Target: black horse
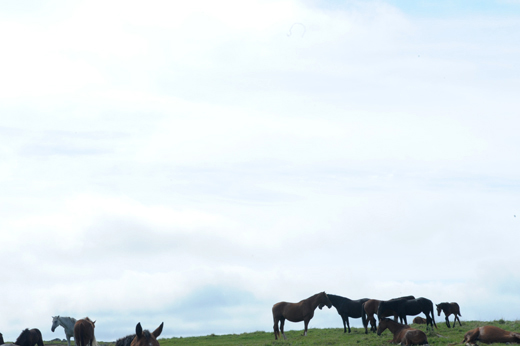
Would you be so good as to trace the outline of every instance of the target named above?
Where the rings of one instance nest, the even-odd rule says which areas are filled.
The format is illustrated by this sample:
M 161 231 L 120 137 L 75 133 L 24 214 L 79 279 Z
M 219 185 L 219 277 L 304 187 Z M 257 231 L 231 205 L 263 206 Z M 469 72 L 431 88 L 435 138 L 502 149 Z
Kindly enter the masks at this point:
M 16 338 L 15 344 L 21 346 L 33 346 L 36 344 L 39 346 L 44 346 L 41 333 L 38 329 L 34 328 L 35 329 L 27 329 L 23 330 L 17 339 Z
M 407 324 L 406 316 L 409 315 L 414 316 L 424 312 L 427 322 L 427 328 L 429 326 L 437 328 L 434 318 L 434 312 L 433 305 L 432 301 L 426 298 L 421 298 L 409 300 L 405 300 L 383 301 L 379 304 L 378 311 L 378 316 L 381 316 L 383 311 L 388 309 L 397 312 L 398 316 L 404 320 L 404 324 Z
M 369 300 L 368 298 L 359 299 L 357 300 L 352 300 L 348 298 L 332 294 L 328 294 L 329 299 L 332 304 L 336 309 L 338 313 L 341 317 L 343 321 L 344 329 L 345 334 L 347 331 L 347 327 L 348 325 L 348 334 L 351 330 L 349 323 L 349 317 L 354 318 L 362 318 L 362 304 Z
M 460 308 L 458 304 L 459 303 L 454 302 L 450 303 L 446 302 L 442 302 L 444 303 L 436 304 L 438 315 L 439 317 L 442 310 L 443 311 L 445 315 L 446 325 L 447 323 L 448 328 L 451 328 L 450 323 L 448 317 L 452 314 L 454 314 L 455 318 L 453 323 L 453 327 L 455 327 L 455 324 L 458 319 L 458 321 L 460 326 L 462 325 L 458 316 L 461 316 L 460 312 Z

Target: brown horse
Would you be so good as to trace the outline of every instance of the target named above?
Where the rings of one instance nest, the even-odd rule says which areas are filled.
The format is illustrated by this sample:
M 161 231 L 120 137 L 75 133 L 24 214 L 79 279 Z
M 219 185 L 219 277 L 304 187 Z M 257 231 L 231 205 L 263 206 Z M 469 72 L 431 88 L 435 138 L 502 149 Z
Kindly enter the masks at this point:
M 379 325 L 377 329 L 377 335 L 381 335 L 384 330 L 389 329 L 393 333 L 394 337 L 390 342 L 403 345 L 421 345 L 428 344 L 427 336 L 423 331 L 411 328 L 407 325 L 399 323 L 387 318 L 384 318 L 379 321 Z
M 476 341 L 480 341 L 484 343 L 520 343 L 520 333 L 510 332 L 494 326 L 482 326 L 469 331 L 466 333 L 462 342 L 463 343 L 474 345 Z
M 374 315 L 377 314 L 378 308 L 381 300 L 374 299 L 370 299 L 364 303 L 362 309 L 362 322 L 365 329 L 365 334 L 368 334 L 368 322 L 370 322 L 371 327 L 371 331 L 376 332 L 377 328 L 377 324 Z M 382 316 L 377 316 L 380 318 L 386 317 L 393 316 L 396 322 L 398 317 L 397 312 L 389 310 L 382 312 Z M 414 296 L 405 296 L 404 297 L 394 298 L 390 300 L 407 299 L 414 299 Z
M 427 320 L 426 319 L 419 316 L 418 316 L 414 318 L 413 321 L 414 324 L 426 324 L 427 322 Z
M 97 346 L 97 344 L 94 333 L 95 321 L 90 320 L 87 316 L 83 319 L 77 320 L 74 326 L 74 338 L 76 346 Z
M 15 344 L 19 346 L 33 346 L 37 344 L 39 346 L 44 346 L 41 333 L 38 329 L 34 328 L 35 329 L 27 329 L 23 330 L 17 339 L 16 338 Z
M 304 335 L 307 336 L 308 325 L 314 314 L 316 307 L 322 308 L 326 305 L 329 309 L 333 306 L 325 292 L 321 292 L 301 301 L 297 303 L 280 302 L 273 305 L 272 311 L 273 315 L 274 325 L 273 330 L 274 328 L 275 341 L 282 332 L 284 339 L 287 339 L 284 333 L 284 324 L 286 319 L 292 322 L 299 322 L 304 321 Z M 278 322 L 280 322 L 280 330 L 278 327 Z
M 448 317 L 452 314 L 454 314 L 455 318 L 453 323 L 453 327 L 455 327 L 455 324 L 458 319 L 458 321 L 460 326 L 462 325 L 458 316 L 461 316 L 460 311 L 459 305 L 455 302 L 450 303 L 446 302 L 442 302 L 444 303 L 436 304 L 438 315 L 439 317 L 441 313 L 442 310 L 444 313 L 447 326 L 450 328 L 450 323 Z
M 116 341 L 115 346 L 159 346 L 159 342 L 157 341 L 157 337 L 161 334 L 163 327 L 163 323 L 154 331 L 151 333 L 147 330 L 143 330 L 139 322 L 136 326 L 136 334 L 129 335 Z

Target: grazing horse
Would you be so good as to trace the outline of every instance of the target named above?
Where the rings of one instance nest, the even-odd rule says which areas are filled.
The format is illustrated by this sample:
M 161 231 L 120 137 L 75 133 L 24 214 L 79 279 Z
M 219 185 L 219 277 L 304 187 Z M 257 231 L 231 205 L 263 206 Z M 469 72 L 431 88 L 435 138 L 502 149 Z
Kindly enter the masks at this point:
M 344 333 L 348 332 L 347 331 L 347 325 L 349 334 L 351 331 L 348 318 L 362 318 L 362 304 L 369 300 L 368 298 L 365 298 L 357 300 L 352 300 L 348 298 L 332 294 L 328 294 L 329 299 L 332 304 L 336 309 L 338 313 L 341 317 L 343 322 L 344 328 Z
M 383 301 L 379 304 L 378 311 L 378 316 L 380 316 L 379 312 L 388 309 L 392 310 L 396 312 L 400 318 L 404 319 L 404 324 L 408 324 L 407 323 L 406 315 L 416 315 L 421 313 L 421 312 L 425 314 L 427 322 L 427 329 L 431 324 L 431 327 L 435 326 L 437 328 L 434 318 L 433 304 L 430 299 L 424 298 L 416 298 L 418 299 L 405 300 Z
M 139 322 L 136 326 L 136 334 L 129 335 L 116 341 L 115 346 L 159 346 L 159 341 L 158 343 L 157 338 L 161 334 L 163 327 L 163 323 L 154 331 L 151 333 L 147 330 L 143 330 Z
M 520 343 L 520 333 L 510 332 L 494 326 L 482 326 L 469 331 L 466 333 L 462 342 L 463 343 L 474 345 L 476 341 L 480 341 L 484 343 Z
M 37 344 L 39 346 L 44 346 L 41 333 L 38 329 L 34 328 L 34 329 L 24 329 L 16 340 L 14 344 L 18 345 L 19 346 L 33 346 Z
M 77 321 L 74 326 L 74 337 L 76 346 L 97 346 L 97 344 L 94 333 L 95 321 L 90 320 L 88 317 L 86 317 Z
M 427 322 L 427 320 L 419 316 L 418 316 L 414 318 L 412 323 L 417 324 L 426 324 Z
M 377 326 L 376 320 L 373 316 L 378 313 L 378 308 L 381 300 L 374 299 L 370 299 L 364 303 L 362 307 L 362 319 L 363 325 L 365 329 L 365 334 L 368 334 L 368 321 L 370 322 L 371 326 L 371 331 L 376 332 Z M 397 320 L 398 316 L 396 312 L 391 310 L 386 310 L 381 312 L 381 316 L 378 315 L 379 318 L 393 316 L 395 321 Z M 392 300 L 411 299 L 415 299 L 415 296 L 405 296 L 391 299 Z M 367 322 L 367 317 L 369 318 Z
M 275 341 L 282 332 L 284 339 L 287 339 L 284 333 L 284 324 L 286 319 L 292 322 L 299 322 L 304 321 L 304 335 L 307 336 L 308 325 L 314 314 L 316 307 L 322 308 L 326 305 L 330 310 L 332 304 L 325 292 L 321 292 L 314 295 L 297 303 L 280 302 L 273 305 L 272 309 L 274 324 L 273 330 L 274 328 Z M 278 327 L 278 322 L 280 322 L 280 330 Z
M 62 317 L 58 315 L 59 316 L 53 316 L 52 319 L 52 323 L 51 330 L 53 333 L 58 326 L 62 326 L 64 329 L 67 340 L 68 346 L 72 346 L 70 344 L 70 338 L 73 337 L 74 330 L 74 326 L 76 322 L 76 318 L 66 317 Z
M 404 345 L 421 345 L 428 344 L 427 336 L 423 331 L 411 328 L 407 325 L 402 324 L 387 318 L 382 318 L 380 321 L 377 331 L 377 335 L 381 335 L 384 330 L 388 329 L 394 334 L 394 338 L 389 342 Z
M 460 326 L 462 325 L 458 316 L 461 316 L 460 311 L 459 305 L 455 302 L 450 303 L 446 302 L 442 302 L 444 303 L 436 304 L 438 315 L 439 317 L 441 313 L 442 310 L 444 313 L 447 326 L 450 328 L 450 323 L 448 317 L 452 314 L 454 314 L 455 318 L 454 317 L 453 327 L 455 327 L 455 324 L 458 319 L 458 321 Z

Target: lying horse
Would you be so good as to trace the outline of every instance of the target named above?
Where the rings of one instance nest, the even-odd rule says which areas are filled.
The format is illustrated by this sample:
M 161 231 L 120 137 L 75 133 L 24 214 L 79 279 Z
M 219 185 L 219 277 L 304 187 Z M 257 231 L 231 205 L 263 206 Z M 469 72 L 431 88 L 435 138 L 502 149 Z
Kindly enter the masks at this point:
M 19 346 L 33 346 L 36 344 L 39 346 L 44 346 L 41 333 L 38 329 L 34 328 L 34 329 L 24 329 L 16 340 L 14 344 L 18 345 Z
M 482 326 L 469 331 L 466 333 L 462 342 L 463 343 L 474 345 L 476 341 L 480 341 L 484 343 L 520 343 L 520 333 L 510 332 L 494 326 Z
M 364 303 L 362 309 L 362 319 L 363 325 L 365 329 L 365 334 L 369 333 L 368 332 L 368 320 L 371 325 L 371 331 L 376 332 L 377 326 L 376 320 L 373 316 L 378 313 L 378 308 L 381 300 L 374 299 L 370 299 Z M 394 320 L 396 321 L 398 317 L 397 313 L 395 311 L 388 309 L 384 310 L 386 311 L 379 312 L 383 315 L 380 316 L 378 315 L 379 318 L 394 316 Z M 413 296 L 403 296 L 405 297 L 394 298 L 390 301 L 403 299 L 407 300 L 416 298 Z
M 437 329 L 434 317 L 433 303 L 429 299 L 425 298 L 418 298 L 416 299 L 408 300 L 404 300 L 384 301 L 379 304 L 378 311 L 378 316 L 380 316 L 380 312 L 386 310 L 384 309 L 389 309 L 397 312 L 398 316 L 404 320 L 404 324 L 407 324 L 407 315 L 417 315 L 421 312 L 425 314 L 427 322 L 427 329 L 429 325 L 433 328 L 434 324 Z
M 74 326 L 74 337 L 76 346 L 98 346 L 94 334 L 95 322 L 86 317 L 77 321 Z
M 387 318 L 384 318 L 379 321 L 379 325 L 377 329 L 377 335 L 381 335 L 384 330 L 388 329 L 392 332 L 394 336 L 390 343 L 394 343 L 404 345 L 421 345 L 428 344 L 427 336 L 423 331 L 411 328 L 407 325 L 404 325 Z
M 455 327 L 455 324 L 458 319 L 459 325 L 460 326 L 462 325 L 458 316 L 461 316 L 460 311 L 459 305 L 455 302 L 450 303 L 446 302 L 442 302 L 444 303 L 436 304 L 438 315 L 439 317 L 441 313 L 442 310 L 444 313 L 447 326 L 450 328 L 450 323 L 448 317 L 452 314 L 454 314 L 455 318 L 454 317 L 453 327 Z
M 347 325 L 349 334 L 351 331 L 348 318 L 362 318 L 362 304 L 369 300 L 368 298 L 361 299 L 357 300 L 352 300 L 348 298 L 331 294 L 328 294 L 330 301 L 335 308 L 342 319 L 344 327 L 344 333 L 348 332 L 347 331 Z
M 412 323 L 417 324 L 426 324 L 427 322 L 427 320 L 419 316 L 418 316 L 414 318 Z
M 159 342 L 157 341 L 157 337 L 161 334 L 163 327 L 163 323 L 154 331 L 151 333 L 147 330 L 143 330 L 139 322 L 136 326 L 136 334 L 129 335 L 116 341 L 115 346 L 159 346 Z
M 308 325 L 314 314 L 316 307 L 322 308 L 326 305 L 330 310 L 332 304 L 325 292 L 321 292 L 301 301 L 297 303 L 280 302 L 273 305 L 272 309 L 274 324 L 273 330 L 274 328 L 275 341 L 282 332 L 284 339 L 287 339 L 284 333 L 284 324 L 286 319 L 292 322 L 299 322 L 304 321 L 304 335 L 307 336 Z M 280 322 L 280 330 L 278 327 L 278 322 Z

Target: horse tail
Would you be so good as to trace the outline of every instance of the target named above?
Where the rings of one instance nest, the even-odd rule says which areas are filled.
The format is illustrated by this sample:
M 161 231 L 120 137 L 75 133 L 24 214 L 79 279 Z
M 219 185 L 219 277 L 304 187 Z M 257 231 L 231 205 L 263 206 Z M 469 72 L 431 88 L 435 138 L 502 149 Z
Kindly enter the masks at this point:
M 362 323 L 365 329 L 365 334 L 368 334 L 367 330 L 368 324 L 368 323 L 366 315 L 365 307 L 365 303 L 362 303 L 361 306 L 361 313 Z
M 434 316 L 435 315 L 434 311 L 435 313 L 433 306 L 433 302 L 431 306 L 431 310 L 433 325 L 434 325 L 437 330 L 438 328 L 436 324 Z

